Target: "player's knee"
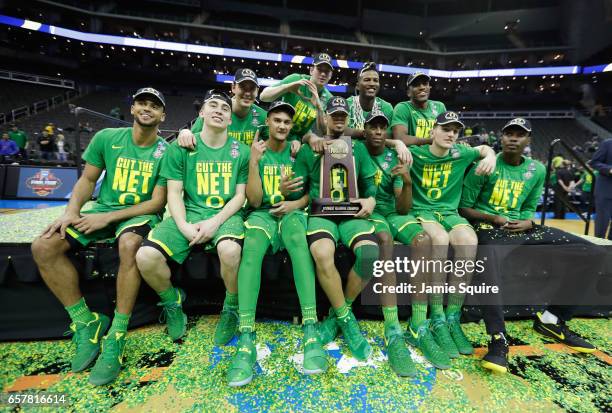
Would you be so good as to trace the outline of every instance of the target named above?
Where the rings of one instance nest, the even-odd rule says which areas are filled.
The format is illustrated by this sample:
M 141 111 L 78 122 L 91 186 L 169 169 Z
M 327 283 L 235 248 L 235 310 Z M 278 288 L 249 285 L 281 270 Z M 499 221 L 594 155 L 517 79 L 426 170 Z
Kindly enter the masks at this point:
M 123 262 L 127 260 L 134 261 L 136 254 L 140 247 L 142 243 L 142 237 L 134 233 L 124 233 L 119 239 L 118 244 L 119 256 L 121 261 Z
M 331 246 L 330 243 L 322 242 L 323 240 L 319 240 L 312 244 L 310 250 L 316 265 L 319 269 L 328 270 L 334 268 L 334 261 L 335 247 Z
M 232 240 L 223 240 L 217 244 L 217 251 L 220 261 L 224 266 L 234 268 L 238 268 L 240 263 L 242 247 L 236 242 Z
M 373 274 L 374 261 L 379 257 L 379 250 L 378 245 L 370 241 L 362 241 L 354 248 L 355 262 L 353 269 L 360 278 L 367 280 L 371 278 Z
M 390 233 L 386 232 L 378 232 L 377 236 L 380 242 L 380 245 L 386 247 L 393 246 L 394 241 L 392 236 Z
M 136 254 L 136 262 L 141 275 L 145 278 L 152 272 L 161 265 L 165 265 L 165 258 L 161 252 L 154 248 L 149 246 L 144 246 L 139 248 Z
M 59 243 L 57 242 L 55 237 L 47 238 L 38 237 L 32 242 L 31 249 L 32 255 L 35 261 L 40 264 L 45 262 L 49 260 L 62 253 L 61 249 L 59 247 Z
M 432 245 L 437 246 L 448 246 L 450 241 L 448 233 L 443 230 L 437 230 L 430 233 L 429 234 L 430 239 L 431 237 L 431 241 Z
M 478 240 L 477 236 L 474 231 L 467 227 L 456 230 L 452 235 L 452 244 L 459 246 L 475 246 L 478 244 Z
M 412 246 L 419 249 L 420 250 L 427 250 L 431 248 L 432 244 L 432 240 L 430 236 L 425 232 L 421 232 L 414 237 L 412 241 Z
M 306 245 L 306 236 L 304 232 L 302 231 L 291 231 L 283 233 L 282 237 L 285 244 L 286 245 L 294 246 L 301 245 Z

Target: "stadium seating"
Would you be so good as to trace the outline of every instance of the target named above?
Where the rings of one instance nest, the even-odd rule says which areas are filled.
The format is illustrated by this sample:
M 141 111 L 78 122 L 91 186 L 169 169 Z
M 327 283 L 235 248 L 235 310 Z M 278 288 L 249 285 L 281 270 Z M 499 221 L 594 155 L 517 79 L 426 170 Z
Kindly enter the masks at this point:
M 596 117 L 592 119 L 601 126 L 609 131 L 612 136 L 612 115 L 608 114 L 607 116 L 601 117 Z
M 49 99 L 55 96 L 64 94 L 68 89 L 14 81 L 0 80 L 0 90 L 2 90 L 2 99 L 0 99 L 0 113 L 6 113 L 19 107 L 30 105 L 38 101 Z

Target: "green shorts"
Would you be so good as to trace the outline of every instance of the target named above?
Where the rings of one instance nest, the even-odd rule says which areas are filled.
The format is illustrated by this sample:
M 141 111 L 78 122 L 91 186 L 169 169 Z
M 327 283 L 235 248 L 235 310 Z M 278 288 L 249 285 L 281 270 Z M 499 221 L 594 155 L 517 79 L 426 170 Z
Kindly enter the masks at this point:
M 325 238 L 332 239 L 336 244 L 340 241 L 345 245 L 352 249 L 354 244 L 359 241 L 366 239 L 377 242 L 374 225 L 373 223 L 366 219 L 344 218 L 334 218 L 310 217 L 308 220 L 307 236 L 309 245 L 319 239 Z
M 160 251 L 165 256 L 180 264 L 182 264 L 189 254 L 192 248 L 189 246 L 189 242 L 183 235 L 178 228 L 173 218 L 170 217 L 165 219 L 150 232 L 143 245 L 153 247 Z M 221 240 L 226 239 L 242 240 L 244 237 L 244 223 L 239 212 L 225 221 L 219 228 L 212 239 L 208 242 L 197 246 L 199 248 L 203 247 L 207 251 L 213 250 Z M 190 223 L 195 223 L 215 216 L 221 210 L 210 210 L 210 212 L 202 214 L 196 218 L 188 221 Z
M 256 210 L 251 213 L 244 224 L 247 231 L 251 229 L 258 229 L 264 232 L 270 241 L 270 253 L 275 253 L 281 249 L 285 248 L 282 242 L 281 233 L 283 223 L 287 221 L 290 217 L 296 217 L 303 225 L 304 233 L 306 232 L 307 226 L 307 215 L 305 211 L 301 210 L 295 210 L 279 218 L 269 213 L 269 210 Z
M 70 226 L 66 228 L 66 234 L 69 236 L 68 241 L 71 245 L 71 247 L 86 246 L 91 243 L 104 240 L 108 242 L 116 241 L 122 233 L 133 232 L 140 235 L 144 238 L 155 225 L 160 222 L 160 217 L 155 214 L 151 214 L 133 217 L 123 221 L 111 223 L 106 227 L 89 234 L 85 234 Z M 104 205 L 96 203 L 92 203 L 90 208 L 81 211 L 81 214 L 86 214 L 105 213 L 114 211 L 117 209 L 112 209 Z
M 415 215 L 418 222 L 423 223 L 430 223 L 434 222 L 442 225 L 447 232 L 449 232 L 453 229 L 459 226 L 471 226 L 467 220 L 459 215 L 456 211 L 444 211 L 440 212 L 432 211 L 421 210 L 417 211 L 413 211 L 414 215 Z
M 391 233 L 394 239 L 399 241 L 401 237 L 401 243 L 410 244 L 415 237 L 425 231 L 422 227 L 415 216 L 411 214 L 406 214 L 404 215 L 393 213 L 386 218 L 391 229 Z
M 369 216 L 368 220 L 374 225 L 375 233 L 378 234 L 382 232 L 387 232 L 391 234 L 391 229 L 387 220 L 382 214 L 374 212 Z

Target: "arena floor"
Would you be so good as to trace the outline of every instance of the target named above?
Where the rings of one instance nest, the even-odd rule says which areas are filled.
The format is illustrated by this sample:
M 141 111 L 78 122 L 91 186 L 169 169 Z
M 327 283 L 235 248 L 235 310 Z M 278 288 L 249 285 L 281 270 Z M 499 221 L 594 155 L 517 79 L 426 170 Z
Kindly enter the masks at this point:
M 212 338 L 217 316 L 190 317 L 188 332 L 182 343 L 172 343 L 159 324 L 130 331 L 127 341 L 126 367 L 114 384 L 97 388 L 88 384 L 88 373 L 71 374 L 69 361 L 74 350 L 70 340 L 0 343 L 0 387 L 4 393 L 43 392 L 65 393 L 70 404 L 61 408 L 74 411 L 245 411 L 397 412 L 402 411 L 502 411 L 506 412 L 543 411 L 595 412 L 612 410 L 612 321 L 608 319 L 574 319 L 569 325 L 599 348 L 593 355 L 579 355 L 563 346 L 545 342 L 532 330 L 530 321 L 510 321 L 507 326 L 511 342 L 510 373 L 502 375 L 482 370 L 479 360 L 486 351 L 487 338 L 483 324 L 465 323 L 466 333 L 477 349 L 475 356 L 453 360 L 453 369 L 443 372 L 435 369 L 413 350 L 413 357 L 418 367 L 418 376 L 411 379 L 398 378 L 388 367 L 384 350 L 382 321 L 366 321 L 361 324 L 375 350 L 368 363 L 359 363 L 349 355 L 340 339 L 326 348 L 332 365 L 325 375 L 305 377 L 300 372 L 301 329 L 296 325 L 269 320 L 258 323 L 258 360 L 256 376 L 251 384 L 241 389 L 231 389 L 226 385 L 225 374 L 236 345 L 236 338 L 226 347 L 213 346 Z M 6 242 L 29 242 L 40 229 L 41 220 L 48 221 L 61 213 L 62 209 L 48 204 L 49 208 L 0 215 L 0 226 L 5 229 L 2 239 Z M 42 408 L 22 404 L 24 411 L 58 411 L 57 406 Z M 17 411 L 15 407 L 0 403 L 0 411 Z

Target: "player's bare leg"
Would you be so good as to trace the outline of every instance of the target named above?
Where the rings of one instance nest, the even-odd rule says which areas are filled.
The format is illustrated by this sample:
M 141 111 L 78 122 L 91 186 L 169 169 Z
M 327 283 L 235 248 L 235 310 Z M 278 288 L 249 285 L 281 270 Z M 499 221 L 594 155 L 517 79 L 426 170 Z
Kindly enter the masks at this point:
M 220 271 L 226 290 L 226 294 L 218 325 L 215 330 L 214 341 L 215 345 L 225 345 L 231 340 L 237 331 L 239 322 L 238 309 L 238 272 L 241 258 L 242 248 L 238 243 L 230 239 L 224 239 L 217 243 L 217 252 L 220 262 Z

